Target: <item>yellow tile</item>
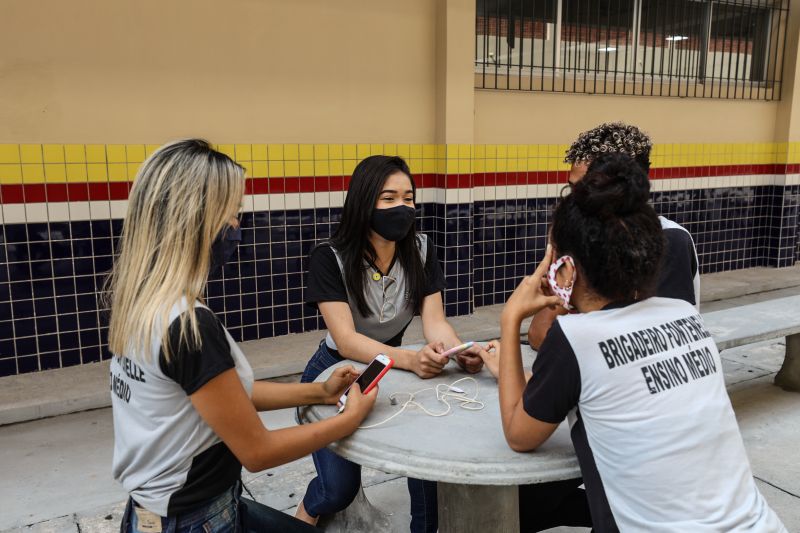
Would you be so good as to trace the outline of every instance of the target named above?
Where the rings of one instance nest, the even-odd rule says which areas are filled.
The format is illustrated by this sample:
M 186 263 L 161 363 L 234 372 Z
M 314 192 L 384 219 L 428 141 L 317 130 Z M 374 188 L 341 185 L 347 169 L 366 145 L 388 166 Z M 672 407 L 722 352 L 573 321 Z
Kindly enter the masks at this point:
M 489 159 L 496 159 L 497 157 L 497 145 L 486 145 L 486 158 Z
M 382 155 L 383 153 L 383 145 L 381 144 L 374 143 L 370 145 L 370 155 Z
M 252 177 L 257 178 L 263 178 L 269 176 L 268 165 L 268 161 L 254 161 L 252 169 Z
M 462 159 L 467 158 L 472 158 L 472 145 L 468 144 L 459 144 L 458 147 L 459 151 L 459 155 L 458 157 Z
M 22 175 L 24 183 L 41 183 L 45 181 L 44 168 L 42 164 L 28 164 L 22 163 Z
M 250 161 L 239 161 L 238 163 L 243 167 L 244 171 L 246 177 L 253 177 L 253 173 L 252 162 Z
M 295 161 L 299 160 L 299 148 L 297 144 L 283 144 L 283 159 L 286 161 Z
M 304 177 L 313 176 L 314 174 L 314 161 L 302 161 L 302 159 L 299 163 L 299 168 L 300 176 Z
M 247 144 L 235 144 L 234 147 L 235 157 L 235 161 L 239 162 L 252 161 L 252 150 L 251 145 Z
M 463 174 L 464 173 L 470 173 L 471 171 L 471 160 L 469 159 L 458 159 L 458 172 Z
M 284 175 L 288 177 L 295 177 L 300 176 L 299 162 L 295 161 L 284 161 Z M 272 172 L 269 176 L 273 176 Z
M 539 146 L 535 144 L 531 144 L 527 146 L 527 151 L 529 159 L 531 157 L 535 158 L 539 156 Z
M 397 145 L 395 144 L 384 144 L 383 147 L 383 154 L 385 155 L 392 156 L 396 156 L 397 154 Z
M 432 159 L 436 158 L 437 154 L 437 149 L 436 145 L 428 144 L 423 144 L 422 147 L 422 157 L 425 159 Z M 412 150 L 412 157 L 414 156 L 414 152 Z
M 507 145 L 507 157 L 511 159 L 514 159 L 518 157 L 518 149 L 517 145 Z
M 484 159 L 486 156 L 486 145 L 474 145 L 473 148 L 473 156 L 472 154 L 473 159 Z
M 87 173 L 89 181 L 108 181 L 108 170 L 106 164 L 94 163 L 88 163 L 87 166 Z
M 486 160 L 484 159 L 477 159 L 472 161 L 472 172 L 475 173 L 482 173 L 486 171 Z
M 330 168 L 328 160 L 318 160 L 314 162 L 314 176 L 330 176 Z
M 526 159 L 528 156 L 528 146 L 524 144 L 519 144 L 521 145 L 517 145 L 517 157 L 522 159 Z
M 530 171 L 534 171 L 539 170 L 538 167 L 538 158 L 534 157 L 528 157 L 526 161 L 526 170 Z
M 314 160 L 327 160 L 329 157 L 329 148 L 327 144 L 315 144 L 313 148 L 314 150 Z
M 285 145 L 281 144 L 268 144 L 268 160 L 273 161 L 280 161 L 284 160 Z
M 15 144 L 0 144 L 0 164 L 20 163 L 21 162 L 19 150 L 19 146 Z
M 501 159 L 497 159 L 496 162 L 496 171 L 499 172 L 504 172 L 508 170 L 508 159 L 503 158 Z M 498 145 L 501 146 L 503 145 Z
M 284 161 L 278 161 L 270 160 L 268 166 L 269 164 L 268 171 L 268 177 L 284 177 Z
M 220 144 L 215 146 L 216 150 L 226 155 L 232 159 L 235 159 L 235 144 Z
M 311 144 L 300 144 L 298 148 L 299 148 L 299 161 L 313 161 L 314 157 L 314 146 Z
M 436 147 L 436 157 L 439 159 L 445 159 L 447 156 L 447 145 L 443 144 L 437 144 Z
M 127 177 L 129 181 L 134 181 L 142 164 L 141 162 L 130 162 L 126 164 L 127 168 Z
M 559 147 L 558 145 L 547 145 L 548 155 L 548 157 L 557 157 L 563 153 L 564 152 L 560 152 Z
M 448 173 L 447 166 L 447 160 L 442 158 L 438 158 L 434 160 L 435 162 L 435 172 L 439 174 L 444 174 Z M 454 159 L 450 161 L 455 161 Z
M 83 182 L 87 181 L 87 168 L 85 164 L 67 163 L 66 166 L 66 176 L 68 182 Z
M 343 158 L 343 150 L 341 144 L 329 144 L 328 147 L 328 155 L 329 159 L 334 160 L 339 160 Z
M 519 170 L 517 162 L 518 160 L 515 158 L 509 158 L 507 161 L 507 170 L 510 172 L 515 172 Z
M 397 147 L 397 154 L 398 156 L 403 158 L 408 161 L 410 158 L 410 145 L 406 144 L 398 144 Z
M 126 181 L 128 180 L 127 169 L 127 165 L 124 163 L 108 163 L 108 180 L 115 182 Z
M 340 159 L 330 160 L 330 172 L 332 176 L 340 176 L 344 174 L 343 165 L 343 161 Z
M 451 158 L 456 159 L 458 158 L 459 150 L 459 146 L 456 144 L 447 144 L 445 147 L 445 154 L 438 157 L 445 157 L 449 159 Z
M 486 159 L 485 162 L 486 168 L 485 166 L 485 171 L 488 172 L 496 172 L 497 170 L 497 160 L 493 158 L 491 159 Z
M 6 164 L 0 163 L 0 183 L 5 184 L 14 184 L 22 182 L 22 170 L 20 164 Z
M 105 145 L 99 145 L 93 144 L 91 145 L 86 145 L 86 161 L 89 163 L 106 163 L 106 154 Z
M 346 159 L 342 161 L 343 165 L 343 176 L 351 176 L 355 169 L 359 161 L 355 159 Z
M 422 159 L 422 172 L 426 174 L 433 174 L 436 170 L 436 159 Z
M 496 145 L 496 155 L 497 159 L 506 159 L 508 156 L 508 152 L 507 145 Z
M 20 150 L 21 163 L 43 163 L 42 154 L 42 150 L 41 145 L 35 144 L 23 144 L 19 146 Z
M 150 157 L 160 146 L 160 145 L 151 144 L 147 144 L 146 146 L 145 144 L 145 151 L 146 157 Z
M 409 168 L 414 175 L 424 173 L 424 160 L 420 159 L 410 159 L 410 157 L 407 161 Z
M 65 163 L 64 153 L 64 149 L 63 145 L 57 144 L 44 144 L 43 147 L 43 159 L 45 163 Z
M 266 144 L 252 144 L 252 161 L 268 161 L 268 148 Z
M 344 144 L 342 147 L 342 159 L 357 159 L 357 146 L 354 144 Z
M 115 144 L 117 145 L 106 145 L 106 149 L 107 159 L 109 163 L 126 163 L 126 156 L 125 145 Z
M 369 156 L 370 154 L 370 145 L 361 143 L 357 145 L 357 159 L 363 159 Z
M 557 156 L 562 157 L 562 161 L 563 161 L 563 157 L 567 154 L 566 153 L 569 149 L 570 145 L 566 144 L 559 144 L 557 148 Z
M 62 183 L 66 181 L 66 169 L 64 163 L 47 163 L 44 165 L 45 173 L 45 177 L 47 182 L 58 183 Z
M 138 144 L 130 144 L 126 146 L 126 161 L 129 163 L 139 163 L 143 162 L 146 158 L 145 153 L 145 149 L 144 145 Z
M 423 145 L 419 144 L 411 144 L 409 148 L 409 157 L 413 159 L 423 159 Z
M 64 145 L 65 161 L 67 163 L 86 163 L 86 155 L 84 145 L 78 144 L 68 144 Z

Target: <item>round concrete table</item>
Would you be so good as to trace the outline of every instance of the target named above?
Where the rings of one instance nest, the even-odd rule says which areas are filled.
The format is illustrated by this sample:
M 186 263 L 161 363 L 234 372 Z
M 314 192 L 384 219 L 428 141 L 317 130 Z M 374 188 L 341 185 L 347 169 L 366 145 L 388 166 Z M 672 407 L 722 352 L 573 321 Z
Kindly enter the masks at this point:
M 449 399 L 453 409 L 444 417 L 432 417 L 413 406 L 387 423 L 372 429 L 362 429 L 328 447 L 337 454 L 358 464 L 388 473 L 438 482 L 439 533 L 478 531 L 519 532 L 518 485 L 538 483 L 575 478 L 581 475 L 566 424 L 562 424 L 548 441 L 533 453 L 518 453 L 511 450 L 505 441 L 500 417 L 498 391 L 495 380 L 486 369 L 473 376 L 477 380 L 479 400 L 485 403 L 484 410 L 472 411 L 460 408 L 456 399 Z M 452 360 L 439 376 L 424 381 L 411 372 L 393 369 L 382 379 L 375 407 L 362 425 L 366 426 L 384 420 L 401 408 L 406 395 L 398 395 L 398 405 L 391 405 L 389 397 L 393 392 L 412 392 L 439 384 L 449 384 L 467 375 Z M 299 409 L 298 418 L 301 423 L 317 421 L 336 415 L 335 406 L 317 405 Z M 416 399 L 432 412 L 442 412 L 446 407 L 436 400 L 434 390 L 417 394 Z M 523 344 L 524 366 L 529 369 L 535 353 Z M 351 364 L 360 369 L 365 365 L 344 361 L 321 374 L 317 381 L 325 380 L 336 366 Z M 457 385 L 471 397 L 476 386 L 468 381 Z M 416 350 L 420 346 L 407 346 Z

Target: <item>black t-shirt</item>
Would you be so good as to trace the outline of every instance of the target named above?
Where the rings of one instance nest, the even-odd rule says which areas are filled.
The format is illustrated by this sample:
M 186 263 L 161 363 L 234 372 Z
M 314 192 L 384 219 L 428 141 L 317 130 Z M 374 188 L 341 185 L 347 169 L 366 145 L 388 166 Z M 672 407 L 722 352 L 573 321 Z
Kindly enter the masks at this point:
M 333 251 L 328 244 L 318 245 L 310 254 L 305 295 L 305 303 L 316 308 L 318 303 L 335 301 L 348 302 L 346 287 L 342 274 Z M 442 291 L 446 288 L 446 284 L 443 273 L 432 243 L 428 243 L 425 264 L 425 280 L 424 295 L 427 296 Z
M 694 244 L 690 234 L 683 229 L 670 227 L 663 230 L 666 244 L 656 292 L 657 296 L 684 300 L 693 305 L 697 305 L 695 290 L 695 277 L 698 273 L 698 267 Z

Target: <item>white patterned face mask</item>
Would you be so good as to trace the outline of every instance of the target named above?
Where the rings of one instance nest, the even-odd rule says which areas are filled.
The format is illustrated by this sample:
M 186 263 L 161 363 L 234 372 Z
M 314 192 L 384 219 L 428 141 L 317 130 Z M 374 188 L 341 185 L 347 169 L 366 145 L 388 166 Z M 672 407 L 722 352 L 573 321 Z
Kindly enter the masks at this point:
M 572 257 L 568 256 L 563 256 L 551 264 L 547 278 L 548 283 L 554 295 L 558 296 L 562 301 L 563 308 L 571 311 L 574 307 L 570 305 L 570 301 L 576 276 L 576 271 Z M 557 271 L 567 263 L 572 267 L 572 275 L 570 280 L 565 287 L 559 287 L 557 280 Z

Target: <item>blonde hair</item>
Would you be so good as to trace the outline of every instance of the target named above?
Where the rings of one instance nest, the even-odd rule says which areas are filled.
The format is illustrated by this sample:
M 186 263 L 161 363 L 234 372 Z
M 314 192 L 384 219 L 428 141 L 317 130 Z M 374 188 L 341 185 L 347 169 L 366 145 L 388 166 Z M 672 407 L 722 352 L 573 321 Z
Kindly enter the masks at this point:
M 174 141 L 159 148 L 141 166 L 132 187 L 120 242 L 120 251 L 106 285 L 106 301 L 110 303 L 109 350 L 116 355 L 150 357 L 156 332 L 161 334 L 160 344 L 166 359 L 171 357 L 168 333 L 169 315 L 174 305 L 185 299 L 188 308 L 180 316 L 180 341 L 199 347 L 200 341 L 194 302 L 202 299 L 210 268 L 210 252 L 213 241 L 239 209 L 244 189 L 244 169 L 227 156 L 214 150 L 208 142 L 200 139 Z

